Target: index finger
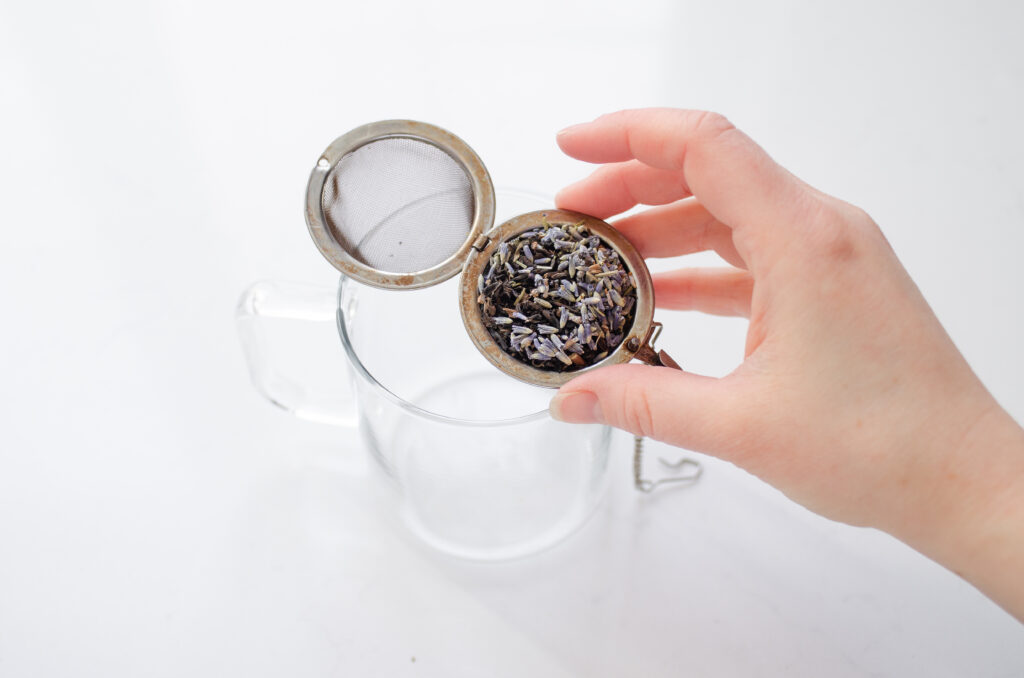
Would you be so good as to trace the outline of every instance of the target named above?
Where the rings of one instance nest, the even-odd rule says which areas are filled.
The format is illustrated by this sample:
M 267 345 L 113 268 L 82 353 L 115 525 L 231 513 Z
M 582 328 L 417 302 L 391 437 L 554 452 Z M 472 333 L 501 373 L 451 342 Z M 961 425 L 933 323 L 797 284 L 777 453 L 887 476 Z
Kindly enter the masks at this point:
M 559 133 L 557 140 L 562 150 L 572 157 L 592 163 L 619 163 L 634 159 L 656 169 L 676 173 L 682 190 L 695 196 L 718 219 L 736 229 L 763 225 L 766 221 L 780 227 L 806 216 L 807 201 L 815 195 L 810 188 L 779 165 L 757 144 L 720 115 L 701 111 L 669 109 L 638 109 L 622 111 L 603 116 L 591 122 L 570 127 Z M 576 194 L 586 196 L 586 179 Z M 603 191 L 610 182 L 604 181 Z

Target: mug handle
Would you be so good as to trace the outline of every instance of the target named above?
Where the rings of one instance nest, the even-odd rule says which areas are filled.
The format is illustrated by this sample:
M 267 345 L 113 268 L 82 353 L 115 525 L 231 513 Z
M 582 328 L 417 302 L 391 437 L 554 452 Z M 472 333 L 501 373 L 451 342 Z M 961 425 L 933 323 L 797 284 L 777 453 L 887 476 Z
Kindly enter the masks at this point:
M 249 286 L 243 293 L 236 308 L 235 321 L 252 381 L 257 391 L 272 403 L 302 419 L 342 426 L 356 426 L 357 418 L 350 366 L 337 334 L 338 293 L 336 287 L 280 281 L 259 281 Z

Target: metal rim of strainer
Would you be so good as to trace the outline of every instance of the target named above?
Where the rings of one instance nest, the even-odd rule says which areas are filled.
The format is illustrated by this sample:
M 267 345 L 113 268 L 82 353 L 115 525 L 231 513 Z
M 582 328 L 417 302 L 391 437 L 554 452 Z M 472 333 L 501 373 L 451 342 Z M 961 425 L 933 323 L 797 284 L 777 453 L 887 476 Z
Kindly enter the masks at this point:
M 592 216 L 567 210 L 551 209 L 525 213 L 512 218 L 486 233 L 475 241 L 464 264 L 460 288 L 460 311 L 471 340 L 486 359 L 508 375 L 530 384 L 557 388 L 581 374 L 609 365 L 629 362 L 646 343 L 653 325 L 654 295 L 652 278 L 643 258 L 633 245 L 617 230 L 602 220 Z M 632 324 L 617 348 L 602 360 L 578 370 L 559 372 L 539 369 L 522 362 L 505 352 L 492 338 L 483 323 L 476 282 L 484 267 L 500 243 L 541 225 L 545 220 L 551 224 L 582 224 L 620 254 L 635 279 L 637 300 Z
M 459 272 L 476 239 L 493 226 L 495 211 L 495 194 L 490 176 L 480 158 L 463 140 L 445 129 L 418 121 L 400 119 L 374 122 L 360 126 L 335 139 L 320 156 L 307 184 L 305 214 L 308 229 L 317 248 L 333 266 L 347 276 L 371 286 L 387 289 L 419 289 L 445 281 Z M 470 182 L 474 206 L 471 227 L 464 242 L 456 252 L 435 266 L 421 271 L 389 272 L 372 267 L 353 257 L 339 241 L 323 211 L 322 195 L 328 176 L 342 158 L 368 144 L 379 140 L 402 138 L 427 143 L 446 153 L 462 168 Z

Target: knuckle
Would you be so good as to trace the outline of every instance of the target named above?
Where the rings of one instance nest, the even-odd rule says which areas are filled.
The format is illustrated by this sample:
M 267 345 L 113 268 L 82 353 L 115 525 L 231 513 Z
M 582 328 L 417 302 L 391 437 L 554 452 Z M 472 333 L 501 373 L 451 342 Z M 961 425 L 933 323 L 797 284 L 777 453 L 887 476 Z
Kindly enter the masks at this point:
M 687 154 L 700 146 L 711 146 L 723 136 L 735 132 L 736 128 L 721 114 L 710 111 L 668 110 L 664 121 L 672 126 L 676 132 L 668 143 L 672 146 L 667 155 L 671 160 L 672 167 L 682 169 L 685 164 Z
M 848 203 L 833 199 L 817 201 L 816 216 L 813 220 L 814 227 L 810 235 L 810 239 L 818 255 L 831 264 L 851 262 L 863 256 L 879 233 L 878 227 L 864 210 Z
M 713 139 L 735 130 L 735 126 L 723 115 L 719 113 L 710 111 L 699 111 L 695 113 L 695 119 L 693 123 L 694 128 L 701 134 Z
M 869 231 L 877 228 L 874 221 L 866 211 L 859 207 L 840 200 L 834 200 L 831 206 L 834 212 L 836 220 L 845 225 L 848 229 L 856 231 Z
M 646 437 L 654 437 L 654 422 L 653 411 L 647 391 L 637 383 L 630 381 L 626 383 L 623 395 L 623 428 L 636 435 Z
M 723 115 L 717 112 L 698 110 L 672 110 L 671 121 L 677 127 L 678 136 L 671 142 L 674 146 L 669 154 L 672 159 L 673 166 L 680 170 L 684 165 L 687 154 L 701 147 L 708 148 L 725 136 L 737 132 L 735 126 Z
M 819 239 L 819 246 L 821 250 L 821 254 L 834 263 L 848 262 L 857 258 L 860 249 L 856 238 L 849 228 L 842 225 L 829 225 L 821 229 Z

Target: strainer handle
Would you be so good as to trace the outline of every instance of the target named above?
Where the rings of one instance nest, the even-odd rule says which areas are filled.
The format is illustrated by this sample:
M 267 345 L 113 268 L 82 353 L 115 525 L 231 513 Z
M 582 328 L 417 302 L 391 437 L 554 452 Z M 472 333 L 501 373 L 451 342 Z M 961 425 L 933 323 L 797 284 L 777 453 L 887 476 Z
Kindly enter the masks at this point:
M 302 419 L 343 426 L 356 426 L 357 417 L 348 361 L 341 346 L 336 327 L 337 289 L 328 286 L 279 281 L 261 281 L 252 284 L 243 293 L 236 308 L 235 321 L 252 382 L 258 392 L 272 403 Z

